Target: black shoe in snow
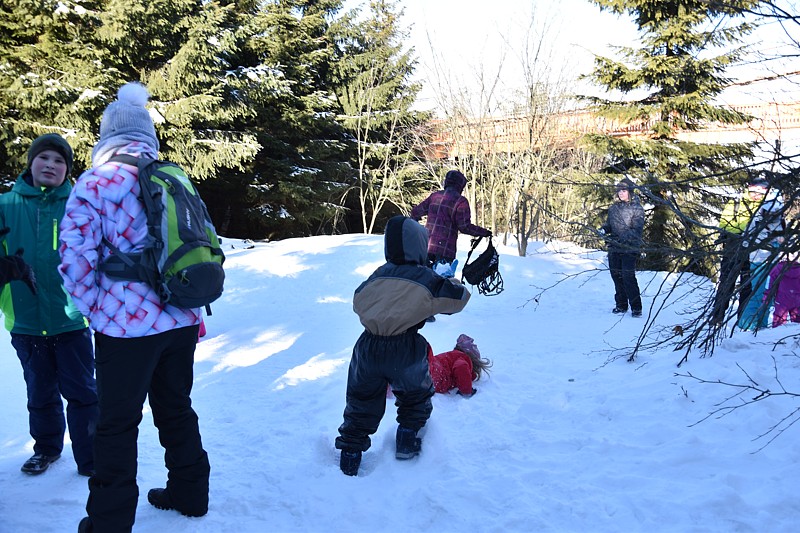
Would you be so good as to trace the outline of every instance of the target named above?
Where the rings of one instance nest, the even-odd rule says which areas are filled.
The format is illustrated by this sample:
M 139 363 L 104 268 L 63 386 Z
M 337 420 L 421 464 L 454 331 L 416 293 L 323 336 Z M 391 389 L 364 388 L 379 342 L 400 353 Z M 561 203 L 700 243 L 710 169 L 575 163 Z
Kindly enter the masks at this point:
M 362 452 L 360 451 L 342 450 L 340 460 L 340 469 L 345 475 L 352 476 L 356 476 L 359 469 L 362 457 Z
M 21 468 L 21 471 L 31 475 L 38 475 L 43 473 L 48 469 L 51 464 L 60 458 L 60 454 L 53 456 L 49 456 L 41 454 L 35 454 L 25 462 Z
M 612 309 L 612 313 L 617 314 L 623 314 L 627 312 L 627 308 L 615 307 Z
M 641 317 L 642 315 L 642 311 L 640 310 L 632 310 L 631 315 L 633 317 Z
M 207 512 L 189 512 L 175 508 L 171 501 L 169 494 L 166 489 L 158 488 L 150 490 L 147 495 L 148 502 L 159 510 L 177 510 L 183 515 L 189 517 L 197 517 L 204 516 Z
M 398 426 L 396 437 L 396 458 L 400 460 L 406 460 L 417 456 L 421 451 L 421 439 L 416 436 L 417 432 L 409 428 Z

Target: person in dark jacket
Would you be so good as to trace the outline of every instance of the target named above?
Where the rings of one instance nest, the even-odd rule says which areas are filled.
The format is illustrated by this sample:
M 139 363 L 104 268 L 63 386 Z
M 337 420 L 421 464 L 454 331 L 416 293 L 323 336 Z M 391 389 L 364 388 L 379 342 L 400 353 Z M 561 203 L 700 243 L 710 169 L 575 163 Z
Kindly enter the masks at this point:
M 433 193 L 411 210 L 410 217 L 418 222 L 423 216 L 427 216 L 426 227 L 429 234 L 428 251 L 428 263 L 431 267 L 437 263 L 452 264 L 456 256 L 456 244 L 459 231 L 466 234 L 478 237 L 486 237 L 491 236 L 491 231 L 471 223 L 471 213 L 469 204 L 466 198 L 461 194 L 467 183 L 465 176 L 459 170 L 450 170 L 445 176 L 444 189 Z
M 72 187 L 67 178 L 73 162 L 73 152 L 68 142 L 59 135 L 50 133 L 36 138 L 29 147 L 27 168 L 20 174 L 11 191 L 0 196 L 0 227 L 12 228 L 2 238 L 4 261 L 25 260 L 30 266 L 29 281 L 35 279 L 36 293 L 20 283 L 8 283 L 3 287 L 0 302 L 12 343 L 21 363 L 26 384 L 30 434 L 34 440 L 33 455 L 23 464 L 21 471 L 33 475 L 42 474 L 61 455 L 67 426 L 72 443 L 72 452 L 79 474 L 90 477 L 94 469 L 93 441 L 98 414 L 98 403 L 92 342 L 87 322 L 65 290 L 57 269 L 60 262 L 58 250 L 59 224 L 64 215 L 67 199 Z M 61 396 L 67 400 L 66 421 Z
M 391 385 L 397 408 L 396 459 L 409 459 L 421 453 L 421 440 L 416 434 L 426 423 L 432 411 L 431 399 L 434 389 L 427 360 L 428 342 L 418 331 L 424 326 L 426 318 L 439 313 L 452 314 L 462 311 L 470 297 L 469 291 L 454 278 L 444 278 L 426 266 L 427 230 L 410 218 L 397 215 L 388 221 L 385 231 L 385 257 L 387 261 L 355 290 L 353 307 L 365 329 L 354 346 L 348 373 L 344 419 L 334 446 L 341 451 L 340 468 L 345 475 L 357 476 L 362 454 L 371 446 L 370 436 L 376 432 L 385 411 L 387 385 Z
M 609 207 L 606 223 L 599 229 L 608 239 L 608 265 L 615 289 L 615 306 L 611 312 L 617 314 L 626 313 L 630 306 L 632 317 L 640 317 L 642 313 L 642 303 L 638 284 L 635 273 L 636 262 L 640 252 L 644 225 L 644 211 L 637 197 L 633 195 L 634 184 L 630 179 L 625 178 L 616 185 L 617 201 Z

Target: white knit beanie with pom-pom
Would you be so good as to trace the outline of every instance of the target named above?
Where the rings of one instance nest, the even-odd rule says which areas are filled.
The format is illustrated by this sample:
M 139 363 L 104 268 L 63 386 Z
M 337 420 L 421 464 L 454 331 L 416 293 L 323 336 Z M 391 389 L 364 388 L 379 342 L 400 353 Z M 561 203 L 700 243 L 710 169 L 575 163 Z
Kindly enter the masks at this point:
M 142 142 L 150 146 L 157 155 L 159 144 L 151 115 L 145 106 L 149 98 L 149 94 L 145 86 L 137 82 L 130 82 L 122 86 L 118 91 L 117 100 L 111 103 L 103 113 L 100 126 L 100 138 L 94 150 L 94 154 L 103 149 L 112 146 L 117 147 L 134 142 Z

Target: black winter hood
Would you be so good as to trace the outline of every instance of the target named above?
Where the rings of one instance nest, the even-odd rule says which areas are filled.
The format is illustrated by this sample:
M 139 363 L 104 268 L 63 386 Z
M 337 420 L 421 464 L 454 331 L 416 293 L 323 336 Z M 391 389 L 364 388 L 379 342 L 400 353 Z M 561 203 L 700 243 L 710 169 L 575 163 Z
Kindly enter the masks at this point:
M 397 265 L 408 264 L 417 264 L 422 265 L 427 262 L 428 233 L 424 226 L 410 218 L 399 215 L 388 220 L 385 230 L 385 257 L 387 261 Z
M 452 188 L 456 190 L 461 193 L 465 187 L 467 182 L 466 178 L 460 171 L 456 170 L 451 170 L 445 175 L 444 186 L 445 189 Z

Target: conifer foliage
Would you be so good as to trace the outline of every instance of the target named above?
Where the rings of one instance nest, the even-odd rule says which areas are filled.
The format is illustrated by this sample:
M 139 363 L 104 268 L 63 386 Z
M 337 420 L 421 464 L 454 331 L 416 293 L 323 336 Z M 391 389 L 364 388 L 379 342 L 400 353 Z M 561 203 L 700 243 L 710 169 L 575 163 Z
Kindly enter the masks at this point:
M 371 0 L 367 9 L 367 15 L 360 19 L 352 12 L 342 19 L 344 61 L 337 63 L 337 96 L 341 109 L 341 122 L 351 141 L 349 145 L 355 165 L 356 179 L 347 192 L 344 205 L 352 207 L 349 212 L 361 214 L 357 224 L 352 216 L 349 227 L 369 233 L 399 211 L 395 207 L 404 203 L 404 198 L 413 186 L 416 169 L 410 158 L 416 139 L 413 133 L 425 119 L 427 115 L 411 110 L 421 85 L 411 81 L 416 62 L 413 56 L 413 49 L 403 50 L 403 41 L 406 35 L 399 22 L 403 12 L 395 2 L 387 0 Z
M 607 156 L 608 164 L 601 182 L 610 185 L 623 174 L 631 176 L 638 185 L 644 202 L 652 206 L 645 229 L 646 254 L 645 267 L 657 270 L 685 269 L 708 275 L 707 255 L 699 253 L 709 241 L 706 229 L 716 225 L 715 216 L 704 207 L 721 201 L 707 193 L 711 185 L 742 183 L 744 174 L 731 171 L 752 155 L 752 146 L 743 144 L 702 144 L 678 140 L 678 131 L 695 131 L 707 122 L 734 124 L 746 122 L 747 117 L 735 111 L 715 105 L 713 100 L 726 85 L 725 69 L 740 58 L 739 40 L 751 30 L 751 26 L 740 18 L 744 10 L 759 2 L 748 0 L 736 0 L 720 3 L 696 0 L 591 0 L 602 9 L 634 18 L 642 36 L 639 48 L 621 48 L 621 59 L 599 57 L 589 78 L 602 87 L 623 94 L 624 99 L 590 98 L 599 115 L 643 129 L 642 135 L 622 138 L 596 134 L 585 137 L 587 145 L 595 152 Z M 612 187 L 605 190 L 611 198 Z
M 7 187 L 25 165 L 25 153 L 31 140 L 44 132 L 60 132 L 77 152 L 73 178 L 90 165 L 91 146 L 96 142 L 101 114 L 124 82 L 135 80 L 145 83 L 153 96 L 149 104 L 161 145 L 160 157 L 181 164 L 198 183 L 217 227 L 221 233 L 253 238 L 278 238 L 336 231 L 347 209 L 345 192 L 356 183 L 354 139 L 343 118 L 342 85 L 353 81 L 358 67 L 348 63 L 353 56 L 385 45 L 366 42 L 384 37 L 375 29 L 359 49 L 344 43 L 354 35 L 351 19 L 340 17 L 341 0 L 0 0 L 0 179 Z M 382 91 L 382 109 L 407 109 L 415 96 L 406 80 L 414 65 L 410 56 L 399 55 L 398 68 L 386 71 L 389 79 Z M 398 42 L 388 52 L 375 58 L 390 63 L 392 54 L 399 54 Z M 382 125 L 370 139 L 382 141 L 386 128 Z

